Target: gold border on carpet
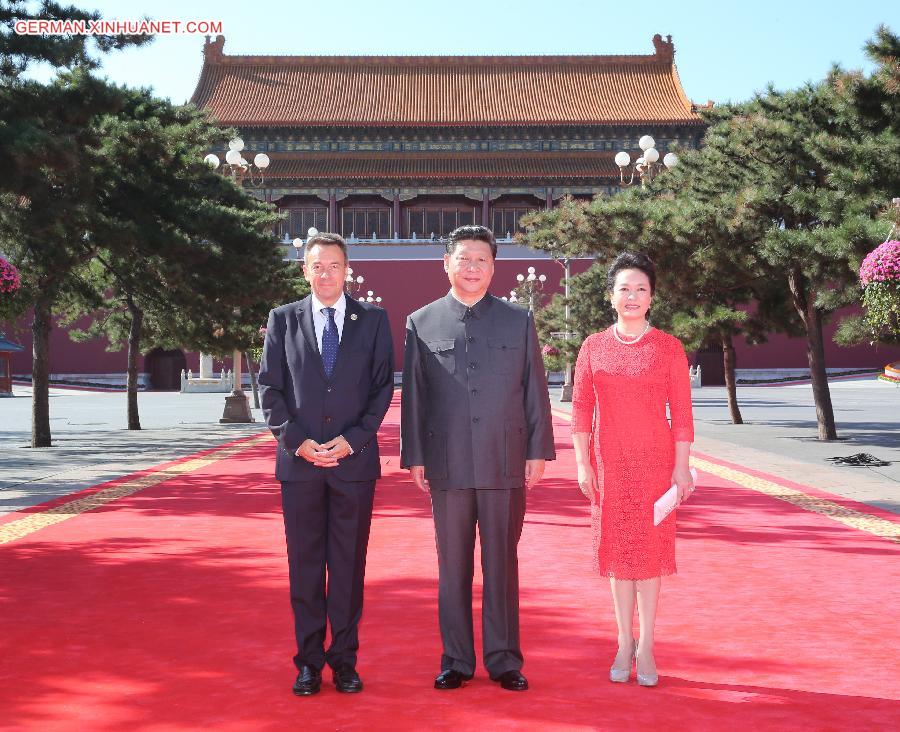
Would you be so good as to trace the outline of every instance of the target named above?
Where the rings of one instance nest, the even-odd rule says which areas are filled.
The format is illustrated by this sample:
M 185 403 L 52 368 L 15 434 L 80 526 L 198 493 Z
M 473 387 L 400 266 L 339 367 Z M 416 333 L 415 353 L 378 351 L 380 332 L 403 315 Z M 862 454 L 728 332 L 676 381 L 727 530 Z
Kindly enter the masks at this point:
M 126 497 L 175 477 L 198 470 L 250 448 L 272 439 L 269 433 L 261 435 L 227 447 L 222 447 L 202 457 L 192 458 L 168 467 L 138 477 L 42 511 L 31 513 L 20 519 L 13 520 L 0 526 L 0 545 L 23 538 L 35 532 L 100 507 L 116 500 Z

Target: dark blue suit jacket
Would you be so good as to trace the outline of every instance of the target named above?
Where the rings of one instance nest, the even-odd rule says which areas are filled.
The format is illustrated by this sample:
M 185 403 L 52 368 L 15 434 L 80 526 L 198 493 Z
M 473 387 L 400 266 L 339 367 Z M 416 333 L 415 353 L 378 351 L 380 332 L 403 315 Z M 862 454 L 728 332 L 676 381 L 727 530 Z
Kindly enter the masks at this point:
M 376 434 L 392 399 L 394 366 L 393 347 L 387 315 L 381 308 L 348 298 L 341 339 L 334 371 L 330 379 L 326 377 L 314 330 L 311 297 L 273 309 L 269 315 L 259 377 L 263 412 L 268 425 L 278 442 L 276 477 L 283 481 L 302 481 L 314 479 L 324 470 L 333 470 L 337 478 L 350 481 L 374 480 L 380 476 L 380 461 Z M 294 453 L 307 437 L 323 443 L 342 434 L 353 449 L 353 454 L 341 460 L 336 468 L 317 468 Z

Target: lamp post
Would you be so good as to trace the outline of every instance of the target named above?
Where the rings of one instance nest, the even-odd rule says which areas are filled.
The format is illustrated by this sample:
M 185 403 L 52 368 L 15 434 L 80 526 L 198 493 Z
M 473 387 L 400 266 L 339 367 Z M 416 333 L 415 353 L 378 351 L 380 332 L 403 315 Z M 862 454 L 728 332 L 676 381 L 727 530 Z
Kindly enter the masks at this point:
M 561 257 L 554 257 L 554 259 L 564 270 L 564 297 L 565 301 L 564 312 L 564 323 L 565 331 L 563 335 L 563 339 L 568 341 L 571 336 L 569 328 L 570 308 L 569 300 L 570 294 L 569 288 L 570 278 L 570 258 L 566 256 Z M 561 389 L 560 402 L 571 402 L 573 389 L 571 356 L 566 348 L 564 382 Z
M 246 160 L 241 153 L 245 148 L 242 138 L 235 138 L 228 142 L 229 149 L 225 157 L 225 163 L 221 163 L 217 155 L 210 153 L 205 156 L 204 161 L 212 170 L 218 170 L 231 176 L 234 180 L 239 181 L 248 176 L 255 187 L 264 183 L 264 173 L 270 164 L 270 158 L 264 153 L 256 154 L 252 163 Z
M 264 181 L 264 173 L 270 164 L 270 158 L 264 153 L 256 154 L 251 164 L 241 154 L 245 146 L 242 138 L 234 138 L 228 142 L 229 149 L 222 164 L 217 155 L 210 153 L 205 156 L 204 161 L 211 169 L 231 176 L 234 181 L 239 182 L 248 176 L 252 185 L 261 185 Z M 251 423 L 255 421 L 250 410 L 249 401 L 242 388 L 242 353 L 236 348 L 233 353 L 233 389 L 231 394 L 227 396 L 223 413 L 220 423 Z M 239 310 L 235 310 L 235 315 L 239 315 Z
M 547 278 L 544 274 L 537 275 L 534 266 L 527 268 L 527 274 L 517 274 L 516 278 L 519 284 L 519 288 L 528 302 L 529 311 L 534 311 L 535 299 L 536 294 L 542 290 Z M 515 290 L 511 294 L 511 301 L 516 303 L 515 294 Z
M 255 422 L 250 409 L 249 400 L 242 388 L 242 353 L 237 349 L 233 350 L 233 391 L 226 398 L 223 414 L 219 421 L 223 423 L 251 423 Z M 240 316 L 240 310 L 235 307 L 234 316 Z
M 629 179 L 625 180 L 625 170 L 631 163 L 631 156 L 625 151 L 618 152 L 615 157 L 615 162 L 620 171 L 620 181 L 622 185 L 631 186 L 634 182 L 636 173 L 643 187 L 647 182 L 652 181 L 653 177 L 664 169 L 670 169 L 678 165 L 678 156 L 672 152 L 667 153 L 660 163 L 660 156 L 658 151 L 655 147 L 655 140 L 649 135 L 643 135 L 638 142 L 643 154 L 633 164 Z

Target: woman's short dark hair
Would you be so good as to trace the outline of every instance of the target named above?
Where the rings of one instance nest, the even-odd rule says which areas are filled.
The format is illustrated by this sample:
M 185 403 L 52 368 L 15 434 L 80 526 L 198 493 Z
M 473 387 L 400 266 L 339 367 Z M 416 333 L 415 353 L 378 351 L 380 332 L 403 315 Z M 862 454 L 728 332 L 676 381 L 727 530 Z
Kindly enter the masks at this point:
M 616 277 L 620 271 L 630 269 L 635 269 L 644 273 L 647 277 L 650 283 L 651 295 L 655 293 L 656 281 L 656 272 L 655 265 L 651 258 L 644 253 L 638 252 L 624 251 L 618 255 L 608 269 L 606 284 L 608 292 L 612 292 L 614 288 Z
M 492 257 L 496 260 L 497 248 L 496 240 L 493 233 L 489 228 L 478 225 L 464 225 L 457 228 L 450 233 L 446 247 L 446 251 L 449 256 L 453 254 L 459 242 L 470 240 L 481 241 L 488 244 L 491 249 Z

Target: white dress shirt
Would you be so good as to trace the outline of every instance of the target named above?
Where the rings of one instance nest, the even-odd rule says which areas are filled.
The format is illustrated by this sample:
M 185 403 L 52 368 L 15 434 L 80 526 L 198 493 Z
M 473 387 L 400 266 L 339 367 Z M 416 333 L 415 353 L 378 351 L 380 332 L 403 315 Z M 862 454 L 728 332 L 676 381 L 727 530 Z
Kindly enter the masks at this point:
M 322 304 L 315 295 L 311 293 L 311 299 L 313 311 L 313 319 L 317 345 L 320 355 L 322 351 L 322 341 L 323 333 L 328 321 L 327 314 L 322 311 L 326 306 Z M 338 333 L 339 342 L 341 341 L 346 310 L 346 297 L 343 293 L 338 300 L 331 307 L 335 308 L 334 318 Z M 349 454 L 354 454 L 353 449 L 348 442 Z M 298 447 L 296 454 L 300 457 L 300 448 Z
M 328 321 L 327 314 L 322 311 L 326 306 L 319 301 L 315 294 L 311 294 L 311 298 L 313 310 L 313 316 L 316 339 L 320 355 L 322 351 L 322 339 L 324 331 Z M 346 310 L 346 297 L 343 293 L 336 302 L 331 307 L 335 308 L 334 318 L 338 333 L 338 343 L 341 339 Z

